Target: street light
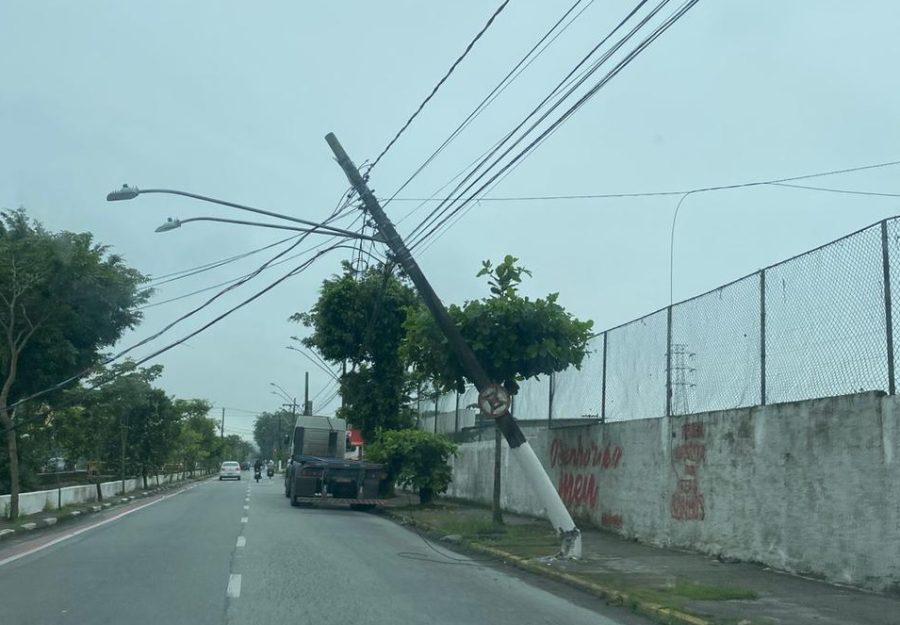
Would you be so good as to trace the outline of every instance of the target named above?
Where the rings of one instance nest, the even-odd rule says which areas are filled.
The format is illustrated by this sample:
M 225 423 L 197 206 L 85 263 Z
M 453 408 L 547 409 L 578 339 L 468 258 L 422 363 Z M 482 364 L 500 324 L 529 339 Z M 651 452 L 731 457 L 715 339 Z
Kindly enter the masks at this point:
M 180 228 L 184 224 L 197 221 L 207 221 L 270 228 L 300 232 L 311 233 L 317 232 L 317 230 L 312 228 L 305 228 L 258 222 L 210 217 L 195 217 L 186 219 L 168 218 L 167 221 L 155 229 L 155 232 L 165 232 Z M 375 241 L 379 241 L 374 237 L 356 233 L 355 238 Z M 326 231 L 321 234 L 331 234 Z
M 281 219 L 309 226 L 315 231 L 322 232 L 326 234 L 340 234 L 351 238 L 371 240 L 383 242 L 379 234 L 371 237 L 359 234 L 351 231 L 282 214 L 238 204 L 201 195 L 172 189 L 140 189 L 136 187 L 131 187 L 126 184 L 120 189 L 107 194 L 107 201 L 122 201 L 134 199 L 139 195 L 151 193 L 171 194 L 186 197 Z
M 288 392 L 274 382 L 270 382 L 269 384 L 280 391 L 282 398 L 291 403 L 293 400 Z
M 284 348 L 299 353 L 315 364 L 317 367 L 331 377 L 334 381 L 339 381 L 337 374 L 329 368 L 325 366 L 304 351 L 295 347 L 291 345 L 289 345 Z

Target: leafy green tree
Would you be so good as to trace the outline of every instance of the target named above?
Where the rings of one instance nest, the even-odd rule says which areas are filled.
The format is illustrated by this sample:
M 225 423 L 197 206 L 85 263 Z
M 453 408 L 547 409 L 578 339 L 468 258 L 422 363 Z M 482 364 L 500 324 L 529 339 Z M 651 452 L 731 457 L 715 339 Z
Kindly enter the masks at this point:
M 324 280 L 318 301 L 309 312 L 294 314 L 291 319 L 302 323 L 313 332 L 303 340 L 304 345 L 317 350 L 326 360 L 336 364 L 349 365 L 349 370 L 341 377 L 341 394 L 344 404 L 337 414 L 360 429 L 366 441 L 373 440 L 378 430 L 408 427 L 412 423 L 413 413 L 407 406 L 409 383 L 406 364 L 400 352 L 407 312 L 418 301 L 415 292 L 404 278 L 395 276 L 391 264 L 372 267 L 360 273 L 345 262 L 343 274 Z
M 254 423 L 254 439 L 259 449 L 260 458 L 284 460 L 287 447 L 284 443 L 284 438 L 292 433 L 295 423 L 295 416 L 288 410 L 279 410 L 274 412 L 264 412 L 257 416 Z
M 94 242 L 90 233 L 49 232 L 20 210 L 0 212 L 0 421 L 6 436 L 12 519 L 18 517 L 20 482 L 16 401 L 98 363 L 103 348 L 113 345 L 127 329 L 134 327 L 141 318 L 137 307 L 147 299 L 149 292 L 140 288 L 146 279 L 140 273 L 126 266 L 118 255 L 108 254 L 108 248 Z
M 518 288 L 524 276 L 531 273 L 517 264 L 517 257 L 507 256 L 495 268 L 490 261 L 484 261 L 478 276 L 487 276 L 492 297 L 466 302 L 463 306 L 451 305 L 448 312 L 489 376 L 503 385 L 511 393 L 516 393 L 522 380 L 564 370 L 570 366 L 580 367 L 587 350 L 587 343 L 591 336 L 592 321 L 579 321 L 558 304 L 558 292 L 535 300 L 519 295 Z M 422 306 L 410 314 L 405 324 L 406 336 L 403 348 L 406 357 L 420 374 L 432 379 L 437 388 L 464 392 L 465 375 L 447 341 L 428 311 Z
M 402 487 L 411 488 L 419 493 L 420 503 L 427 504 L 432 502 L 435 495 L 446 491 L 452 479 L 452 475 L 448 460 L 457 452 L 457 446 L 444 436 L 416 429 L 398 430 L 381 432 L 376 440 L 367 448 L 367 459 L 373 462 L 385 464 L 388 470 L 389 478 Z

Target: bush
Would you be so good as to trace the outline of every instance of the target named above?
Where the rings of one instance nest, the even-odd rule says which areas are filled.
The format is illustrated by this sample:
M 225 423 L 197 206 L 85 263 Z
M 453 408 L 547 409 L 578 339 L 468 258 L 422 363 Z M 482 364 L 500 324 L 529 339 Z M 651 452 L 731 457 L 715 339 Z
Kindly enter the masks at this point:
M 390 478 L 400 486 L 414 489 L 419 492 L 420 503 L 430 503 L 435 495 L 446 491 L 452 479 L 451 471 L 448 461 L 456 452 L 457 446 L 444 436 L 414 429 L 382 431 L 373 443 L 366 448 L 366 460 L 386 465 Z

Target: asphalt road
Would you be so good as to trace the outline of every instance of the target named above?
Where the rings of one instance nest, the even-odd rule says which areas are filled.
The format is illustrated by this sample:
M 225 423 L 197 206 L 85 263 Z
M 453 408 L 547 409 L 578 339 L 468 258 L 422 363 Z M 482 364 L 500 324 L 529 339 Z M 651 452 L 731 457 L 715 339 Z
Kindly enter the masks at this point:
M 178 494 L 144 504 L 142 508 L 67 538 L 74 530 L 62 529 L 35 542 L 0 551 L 0 592 L 3 622 L 18 625 L 83 624 L 226 624 L 263 623 L 267 625 L 348 623 L 382 625 L 402 623 L 441 624 L 513 624 L 632 625 L 646 623 L 643 619 L 572 590 L 486 562 L 474 561 L 424 541 L 420 536 L 380 516 L 340 509 L 294 509 L 283 496 L 279 479 L 253 484 L 245 479 L 240 482 L 204 482 Z

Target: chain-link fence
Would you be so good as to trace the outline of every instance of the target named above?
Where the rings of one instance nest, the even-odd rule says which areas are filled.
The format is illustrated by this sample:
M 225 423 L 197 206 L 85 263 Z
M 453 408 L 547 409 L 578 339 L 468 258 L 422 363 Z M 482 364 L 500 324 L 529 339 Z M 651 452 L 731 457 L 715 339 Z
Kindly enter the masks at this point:
M 521 420 L 593 417 L 609 421 L 677 415 L 878 390 L 893 394 L 897 384 L 894 353 L 900 353 L 900 338 L 893 333 L 894 300 L 900 296 L 900 218 L 891 218 L 703 294 L 602 332 L 593 338 L 581 369 L 570 368 L 555 375 L 525 381 L 513 402 L 513 415 Z M 460 403 L 470 406 L 478 395 L 472 389 Z

